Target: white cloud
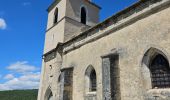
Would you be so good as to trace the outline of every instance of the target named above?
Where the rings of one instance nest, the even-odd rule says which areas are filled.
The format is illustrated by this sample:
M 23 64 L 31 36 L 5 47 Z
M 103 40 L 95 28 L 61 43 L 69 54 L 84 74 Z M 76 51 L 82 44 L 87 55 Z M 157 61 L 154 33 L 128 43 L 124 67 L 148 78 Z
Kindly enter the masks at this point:
M 26 73 L 36 71 L 37 69 L 35 66 L 29 65 L 27 61 L 19 61 L 17 62 L 12 64 L 7 67 L 7 69 L 15 72 L 22 73 Z
M 14 78 L 13 74 L 8 74 L 3 78 L 8 80 L 10 79 L 13 79 Z
M 18 89 L 16 90 L 21 89 L 38 89 L 39 85 L 40 77 L 40 72 L 36 72 L 38 73 L 35 73 L 23 75 L 19 77 L 14 77 L 10 80 L 2 84 L 0 84 L 0 91 L 5 90 L 14 90 Z
M 6 21 L 2 18 L 0 18 L 0 29 L 3 30 L 7 28 L 7 26 Z
M 39 81 L 40 79 L 40 72 L 36 72 L 38 73 L 26 74 L 24 75 L 19 78 L 21 81 L 25 81 L 29 80 L 34 81 Z
M 0 84 L 0 91 L 7 90 L 11 90 L 9 87 L 4 84 Z
M 40 74 L 39 69 L 36 69 L 38 68 L 34 66 L 27 63 L 29 62 L 25 61 L 19 61 L 17 62 L 12 64 L 6 67 L 11 73 L 11 70 L 13 74 L 10 74 L 10 73 L 4 76 L 4 77 L 2 78 L 7 80 L 3 83 L 0 83 L 0 91 L 7 90 L 11 90 L 26 89 L 38 89 L 39 85 L 40 78 Z
M 22 4 L 23 6 L 27 6 L 31 5 L 31 2 L 23 2 Z

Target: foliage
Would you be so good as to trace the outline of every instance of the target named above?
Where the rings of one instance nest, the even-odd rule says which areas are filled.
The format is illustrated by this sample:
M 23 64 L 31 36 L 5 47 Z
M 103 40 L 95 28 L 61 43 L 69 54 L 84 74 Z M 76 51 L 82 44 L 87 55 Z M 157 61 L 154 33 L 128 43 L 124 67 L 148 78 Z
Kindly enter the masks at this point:
M 37 100 L 38 90 L 36 89 L 32 90 L 18 90 L 4 91 L 0 91 L 0 100 Z

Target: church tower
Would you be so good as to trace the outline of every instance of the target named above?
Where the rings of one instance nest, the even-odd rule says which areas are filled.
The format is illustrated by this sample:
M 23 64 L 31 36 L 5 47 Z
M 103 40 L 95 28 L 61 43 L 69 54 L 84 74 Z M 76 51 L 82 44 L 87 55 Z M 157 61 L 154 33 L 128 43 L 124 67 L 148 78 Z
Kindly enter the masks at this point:
M 55 0 L 49 7 L 47 10 L 48 12 L 48 17 L 47 28 L 45 36 L 45 39 L 44 54 L 42 54 L 47 56 L 45 59 L 43 56 L 42 69 L 41 78 L 39 92 L 38 96 L 38 100 L 63 100 L 63 96 L 62 91 L 59 87 L 62 85 L 58 82 L 60 78 L 60 72 L 62 64 L 62 57 L 55 54 L 56 52 L 53 53 L 53 51 L 59 43 L 63 43 L 80 34 L 91 27 L 95 25 L 99 22 L 99 15 L 100 7 L 95 4 L 90 1 L 92 0 Z M 67 100 L 72 100 L 71 94 L 70 93 L 70 98 Z
M 47 9 L 48 13 L 48 19 L 46 35 L 45 40 L 45 44 L 44 53 L 48 52 L 56 47 L 59 42 L 63 43 L 76 36 L 79 34 L 92 26 L 93 26 L 99 22 L 99 14 L 100 8 L 89 0 L 55 0 L 49 8 Z

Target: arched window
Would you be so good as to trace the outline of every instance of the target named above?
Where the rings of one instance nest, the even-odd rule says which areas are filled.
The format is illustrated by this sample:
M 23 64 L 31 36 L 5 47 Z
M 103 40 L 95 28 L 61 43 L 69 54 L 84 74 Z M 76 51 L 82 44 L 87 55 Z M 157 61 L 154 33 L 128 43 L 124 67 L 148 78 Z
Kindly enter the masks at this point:
M 95 92 L 97 89 L 97 85 L 96 72 L 94 68 L 90 65 L 86 70 L 85 75 L 85 82 L 86 80 L 85 85 L 85 91 L 88 92 Z
M 58 9 L 57 7 L 54 13 L 54 24 L 58 22 Z
M 45 96 L 45 100 L 55 100 L 53 98 L 53 94 L 50 88 L 50 86 L 46 91 Z
M 48 98 L 48 100 L 53 100 L 53 96 L 52 92 L 51 92 Z
M 87 17 L 87 13 L 85 7 L 82 7 L 81 10 L 81 23 L 86 24 Z
M 96 91 L 96 73 L 94 69 L 91 71 L 90 78 L 90 91 Z
M 151 73 L 152 83 L 152 88 L 170 88 L 170 69 L 168 61 L 164 56 L 160 54 L 156 54 L 151 60 L 149 68 Z

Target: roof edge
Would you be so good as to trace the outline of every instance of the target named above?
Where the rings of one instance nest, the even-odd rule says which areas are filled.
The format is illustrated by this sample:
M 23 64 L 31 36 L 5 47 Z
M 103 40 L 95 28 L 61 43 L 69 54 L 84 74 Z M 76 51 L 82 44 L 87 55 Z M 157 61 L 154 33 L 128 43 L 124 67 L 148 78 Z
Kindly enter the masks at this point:
M 58 4 L 61 0 L 54 0 L 54 2 L 47 8 L 47 12 L 50 12 L 54 7 L 54 6 Z
M 47 12 L 50 12 L 55 6 L 56 5 L 62 0 L 54 0 L 54 2 L 47 8 Z M 94 3 L 87 0 L 85 0 L 85 1 L 94 6 L 98 8 L 99 9 L 100 9 L 102 8 L 98 5 Z
M 118 17 L 124 14 L 129 12 L 129 14 L 131 10 L 135 8 L 136 8 L 142 4 L 144 4 L 149 1 L 152 1 L 156 3 L 156 2 L 163 1 L 161 0 L 141 0 L 139 1 L 138 1 L 130 6 L 120 11 L 115 14 L 114 14 L 110 17 L 109 17 L 103 21 L 99 23 L 93 27 L 91 27 L 91 28 L 87 30 L 75 37 L 65 42 L 64 41 L 64 45 L 69 43 L 69 42 L 73 41 L 78 38 L 82 36 L 82 35 L 86 35 L 85 34 L 94 30 L 97 28 L 103 28 L 101 27 L 114 19 L 116 20 L 117 16 Z M 114 22 L 116 23 L 120 20 L 118 20 L 116 21 Z M 132 16 L 130 15 L 126 17 Z

